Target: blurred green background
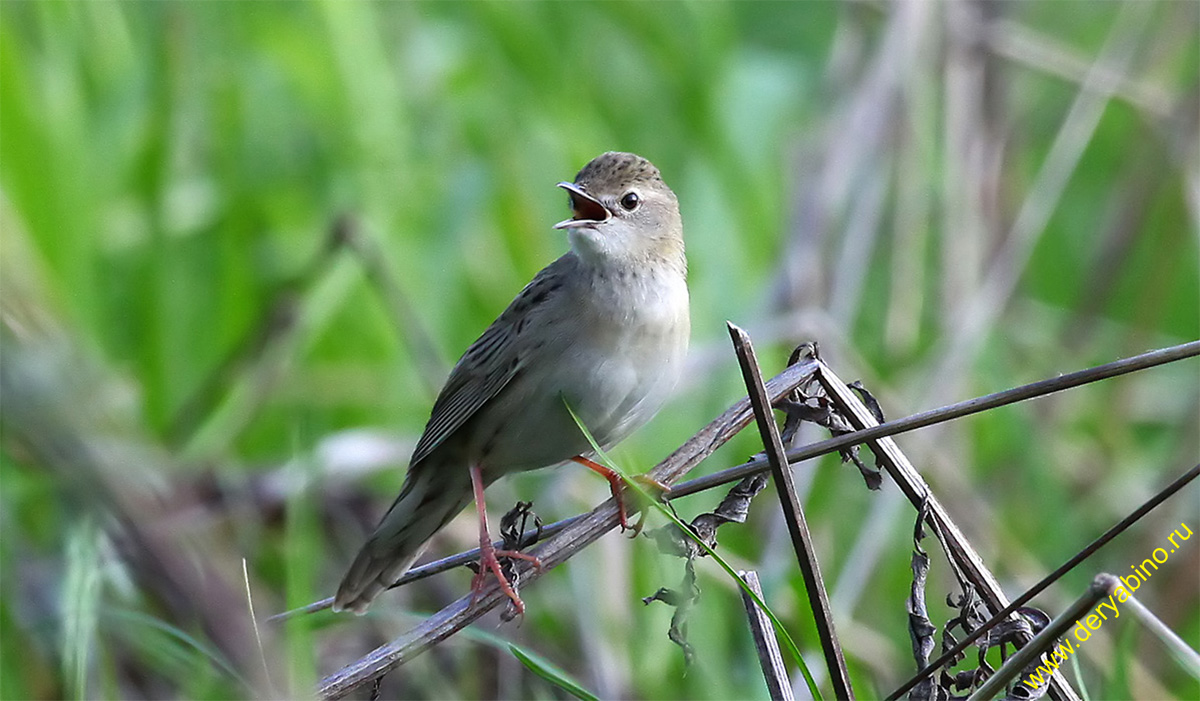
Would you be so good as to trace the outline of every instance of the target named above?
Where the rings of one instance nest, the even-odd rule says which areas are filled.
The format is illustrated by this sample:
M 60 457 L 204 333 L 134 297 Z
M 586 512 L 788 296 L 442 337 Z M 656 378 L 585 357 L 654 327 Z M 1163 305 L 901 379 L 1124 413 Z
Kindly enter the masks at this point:
M 694 333 L 689 373 L 673 404 L 615 453 L 626 468 L 644 471 L 744 393 L 723 325 L 730 318 L 750 330 L 772 375 L 798 341 L 819 340 L 825 360 L 846 380 L 862 378 L 891 418 L 1200 337 L 1199 4 L 1193 2 L 885 3 L 802 2 L 409 3 L 185 2 L 5 2 L 0 5 L 0 175 L 3 473 L 0 501 L 0 697 L 240 698 L 268 690 L 245 599 L 248 583 L 259 618 L 327 596 L 401 482 L 405 462 L 447 368 L 535 272 L 564 251 L 565 196 L 553 187 L 603 150 L 633 150 L 655 161 L 682 201 L 688 245 Z M 1200 367 L 1193 359 L 922 431 L 898 440 L 1014 597 L 1198 459 Z M 609 536 L 523 592 L 530 613 L 518 624 L 490 617 L 385 679 L 384 697 L 562 698 L 506 651 L 506 640 L 544 656 L 603 698 L 766 698 L 736 588 L 707 560 L 699 564 L 702 595 L 689 623 L 698 663 L 688 670 L 666 635 L 671 609 L 638 599 L 679 581 L 683 563 L 657 553 L 652 542 Z M 893 492 L 867 493 L 857 472 L 831 458 L 797 468 L 856 689 L 864 699 L 886 694 L 914 671 L 906 624 L 912 511 Z M 261 651 L 276 692 L 294 696 L 468 590 L 465 568 L 383 596 L 365 619 L 321 613 L 265 629 Z M 1121 616 L 1084 647 L 1076 670 L 1093 698 L 1200 698 L 1200 686 L 1137 618 Z M 722 529 L 721 551 L 737 566 L 758 569 L 769 601 L 817 666 L 820 660 L 782 518 L 766 493 L 745 525 Z M 1183 523 L 1200 530 L 1200 493 L 1193 484 L 1034 602 L 1055 614 L 1099 571 L 1125 573 Z M 585 471 L 566 467 L 507 479 L 488 490 L 494 514 L 525 498 L 547 522 L 575 514 L 608 497 L 606 486 Z M 1193 648 L 1200 646 L 1200 541 L 1190 540 L 1137 594 Z M 937 556 L 927 595 L 935 623 L 945 625 L 953 579 Z M 433 541 L 430 557 L 472 547 L 473 521 L 464 515 Z M 751 430 L 699 468 L 711 472 L 762 449 Z M 711 492 L 676 503 L 685 520 L 717 504 Z

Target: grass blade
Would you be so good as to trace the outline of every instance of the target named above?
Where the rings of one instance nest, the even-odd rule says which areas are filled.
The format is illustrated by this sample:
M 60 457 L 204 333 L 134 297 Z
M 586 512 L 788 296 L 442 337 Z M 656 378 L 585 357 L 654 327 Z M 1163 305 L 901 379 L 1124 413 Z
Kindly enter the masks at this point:
M 663 515 L 671 521 L 685 534 L 699 545 L 763 611 L 770 620 L 777 634 L 801 671 L 813 698 L 819 700 L 823 698 L 796 644 L 779 619 L 761 597 L 749 587 L 729 564 L 700 538 L 669 509 L 626 473 L 613 461 L 596 441 L 593 435 L 564 398 L 564 405 L 598 457 L 600 462 L 617 473 L 629 488 L 635 490 Z
M 567 673 L 535 653 L 525 650 L 514 644 L 508 643 L 508 649 L 518 660 L 539 677 L 556 686 L 582 701 L 598 701 L 598 697 L 591 693 L 570 677 Z
M 100 585 L 100 535 L 90 519 L 85 519 L 73 529 L 68 545 L 66 583 L 63 596 L 63 628 L 62 641 L 63 677 L 68 683 L 69 697 L 83 699 L 88 697 L 88 670 L 90 666 L 90 651 L 94 649 L 99 609 Z

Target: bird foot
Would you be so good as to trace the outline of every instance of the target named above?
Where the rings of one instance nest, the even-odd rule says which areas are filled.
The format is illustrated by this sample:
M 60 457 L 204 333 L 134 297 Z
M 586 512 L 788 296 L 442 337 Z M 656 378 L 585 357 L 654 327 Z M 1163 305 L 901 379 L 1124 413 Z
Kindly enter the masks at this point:
M 632 530 L 631 538 L 636 538 L 643 528 L 647 512 L 642 512 L 636 524 L 631 526 L 628 520 L 628 513 L 625 500 L 625 493 L 627 486 L 621 476 L 615 471 L 588 458 L 581 456 L 575 456 L 572 460 L 598 473 L 609 482 L 611 494 L 617 504 L 619 520 L 622 531 Z M 647 488 L 664 492 L 669 491 L 669 487 L 647 475 L 635 475 L 632 479 Z
M 471 588 L 472 594 L 472 605 L 482 593 L 486 586 L 489 575 L 495 577 L 502 591 L 511 601 L 518 614 L 524 615 L 525 609 L 524 603 L 520 598 L 501 565 L 500 558 L 525 560 L 532 563 L 539 571 L 543 569 L 543 565 L 539 558 L 519 551 L 496 549 L 488 537 L 485 547 L 481 538 L 481 551 L 478 570 L 473 579 Z
M 478 464 L 470 467 L 471 478 L 476 507 L 480 522 L 480 554 L 479 567 L 473 580 L 471 601 L 472 605 L 484 589 L 489 573 L 495 577 L 502 591 L 512 602 L 518 614 L 524 614 L 525 606 L 506 576 L 500 563 L 499 557 L 525 560 L 533 563 L 539 571 L 544 567 L 537 557 L 514 550 L 504 550 L 495 548 L 488 530 L 482 472 Z

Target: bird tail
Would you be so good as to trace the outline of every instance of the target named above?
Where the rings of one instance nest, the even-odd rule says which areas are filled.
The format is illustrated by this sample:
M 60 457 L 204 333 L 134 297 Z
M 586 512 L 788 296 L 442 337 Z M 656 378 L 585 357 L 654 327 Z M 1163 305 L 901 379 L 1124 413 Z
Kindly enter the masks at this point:
M 422 462 L 420 471 L 411 469 L 399 495 L 356 557 L 340 584 L 332 607 L 334 611 L 351 610 L 361 615 L 378 594 L 390 587 L 404 575 L 420 555 L 430 538 L 465 507 L 472 498 L 472 488 L 466 470 L 441 469 L 437 466 Z

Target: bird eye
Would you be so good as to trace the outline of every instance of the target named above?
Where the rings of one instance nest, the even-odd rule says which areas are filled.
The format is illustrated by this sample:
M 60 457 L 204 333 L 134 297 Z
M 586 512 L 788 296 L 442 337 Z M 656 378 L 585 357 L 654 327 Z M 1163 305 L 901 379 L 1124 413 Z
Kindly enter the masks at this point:
M 624 195 L 620 201 L 621 206 L 626 210 L 632 212 L 640 205 L 640 198 L 637 193 L 631 191 Z

